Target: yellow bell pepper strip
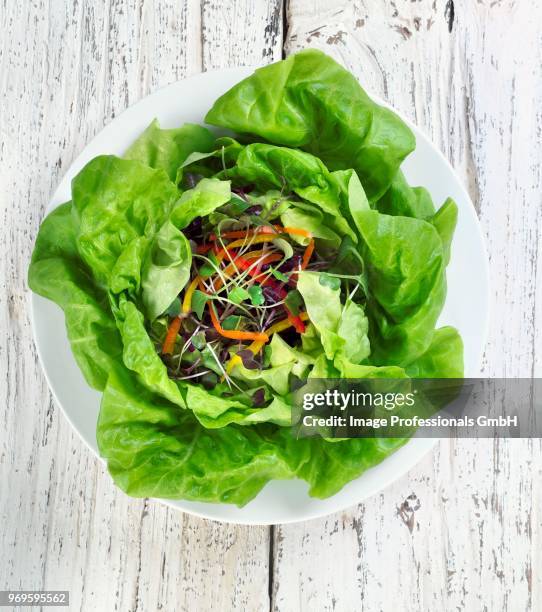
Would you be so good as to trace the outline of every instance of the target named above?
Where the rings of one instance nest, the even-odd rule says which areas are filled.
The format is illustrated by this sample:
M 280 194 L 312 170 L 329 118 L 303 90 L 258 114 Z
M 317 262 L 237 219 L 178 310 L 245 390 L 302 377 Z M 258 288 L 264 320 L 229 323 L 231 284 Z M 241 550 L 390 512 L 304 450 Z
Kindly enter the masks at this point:
M 276 323 L 268 328 L 265 332 L 268 336 L 285 330 L 294 325 L 290 318 L 287 318 Z M 229 361 L 225 369 L 226 373 L 228 374 L 238 365 L 242 363 L 242 358 L 235 354 Z M 258 354 L 264 345 L 266 343 L 259 341 L 254 341 L 248 348 L 254 355 Z M 305 311 L 299 314 L 299 318 L 303 321 L 308 321 L 308 315 Z
M 251 259 L 258 259 L 261 257 L 265 259 L 262 263 L 267 263 L 283 259 L 283 255 L 279 253 L 270 253 L 269 251 L 259 250 L 255 250 L 244 254 L 243 257 L 248 260 Z
M 199 276 L 196 276 L 192 281 L 186 290 L 181 309 L 181 314 L 173 318 L 168 328 L 167 333 L 162 348 L 162 354 L 172 354 L 177 336 L 180 330 L 182 324 L 182 320 L 190 313 L 193 294 L 199 281 Z
M 199 275 L 197 275 L 191 282 L 186 291 L 185 294 L 182 305 L 182 313 L 186 314 L 190 313 L 191 309 L 191 304 L 193 295 L 195 290 L 199 283 Z
M 227 247 L 224 247 L 215 252 L 217 258 L 220 262 L 226 254 L 227 256 L 229 250 L 244 246 L 246 243 L 246 237 L 235 240 L 227 245 Z M 260 244 L 274 241 L 278 236 L 275 234 L 265 234 L 261 234 L 255 235 L 251 238 L 250 243 L 251 245 Z
M 244 239 L 259 234 L 273 235 L 281 233 L 286 233 L 311 238 L 312 234 L 308 231 L 300 228 L 286 227 L 278 225 L 271 226 L 261 226 L 252 230 L 239 230 L 229 231 L 222 233 L 218 236 L 214 234 L 210 235 L 210 241 L 216 241 L 219 237 L 223 239 Z

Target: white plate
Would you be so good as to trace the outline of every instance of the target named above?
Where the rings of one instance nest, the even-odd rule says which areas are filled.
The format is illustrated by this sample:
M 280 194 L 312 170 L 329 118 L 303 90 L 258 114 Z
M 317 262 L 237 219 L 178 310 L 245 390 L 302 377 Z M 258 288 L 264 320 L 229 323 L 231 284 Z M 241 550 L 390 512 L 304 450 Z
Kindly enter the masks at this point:
M 483 239 L 473 205 L 455 173 L 443 156 L 413 124 L 407 122 L 416 135 L 417 147 L 404 164 L 404 172 L 411 183 L 426 185 L 438 206 L 450 195 L 459 206 L 459 219 L 452 250 L 452 257 L 448 270 L 448 298 L 439 323 L 454 325 L 464 339 L 466 376 L 477 376 L 486 335 L 488 303 L 488 268 Z M 383 488 L 404 474 L 432 448 L 436 441 L 431 439 L 413 439 L 394 454 L 346 486 L 334 496 L 323 501 L 308 497 L 306 483 L 299 481 L 272 481 L 252 502 L 240 509 L 231 505 L 190 502 L 181 500 L 161 501 L 184 511 L 210 519 L 247 524 L 274 524 L 305 520 L 342 510 L 359 502 Z M 163 127 L 176 127 L 185 122 L 202 123 L 204 115 L 218 96 L 252 72 L 254 68 L 240 67 L 200 74 L 168 86 L 143 99 L 116 118 L 98 134 L 73 163 L 49 203 L 48 212 L 70 198 L 70 181 L 88 161 L 100 154 L 121 154 L 155 117 Z M 55 399 L 72 425 L 94 453 L 98 454 L 95 433 L 101 394 L 88 387 L 72 355 L 66 333 L 63 313 L 55 304 L 33 294 L 32 301 L 34 335 L 38 351 L 48 383 Z

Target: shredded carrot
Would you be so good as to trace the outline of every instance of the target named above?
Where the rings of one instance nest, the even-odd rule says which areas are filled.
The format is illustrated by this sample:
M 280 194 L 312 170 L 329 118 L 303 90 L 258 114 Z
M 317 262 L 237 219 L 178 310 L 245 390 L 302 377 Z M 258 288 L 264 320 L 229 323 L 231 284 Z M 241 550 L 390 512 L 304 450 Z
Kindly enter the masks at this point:
M 162 347 L 162 354 L 171 354 L 173 350 L 177 336 L 179 332 L 181 327 L 182 319 L 179 315 L 171 321 Z
M 267 334 L 262 332 L 252 332 L 236 330 L 224 330 L 221 326 L 213 306 L 210 302 L 208 302 L 209 310 L 212 322 L 215 329 L 222 336 L 230 339 L 241 340 L 257 340 L 266 343 L 269 339 Z M 205 287 L 201 278 L 198 276 L 198 285 L 200 290 L 208 295 L 208 292 Z
M 235 330 L 224 330 L 221 326 L 214 309 L 213 305 L 209 303 L 209 310 L 212 322 L 215 329 L 222 336 L 230 339 L 239 340 L 250 340 L 261 341 L 265 343 L 270 339 L 266 333 Z

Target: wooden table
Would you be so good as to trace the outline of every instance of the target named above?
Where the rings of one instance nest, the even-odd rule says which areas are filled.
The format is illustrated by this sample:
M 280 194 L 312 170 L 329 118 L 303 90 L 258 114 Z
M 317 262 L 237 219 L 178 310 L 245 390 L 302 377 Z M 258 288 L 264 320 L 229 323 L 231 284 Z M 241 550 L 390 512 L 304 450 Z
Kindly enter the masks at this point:
M 268 610 L 399 610 L 542 610 L 542 451 L 540 441 L 446 441 L 402 479 L 359 506 L 321 520 L 272 528 L 223 525 L 195 518 L 153 502 L 129 499 L 115 488 L 101 465 L 83 444 L 52 401 L 38 363 L 31 332 L 25 276 L 34 238 L 51 192 L 76 155 L 99 130 L 126 107 L 157 88 L 197 72 L 229 66 L 267 63 L 307 46 L 319 47 L 343 62 L 371 92 L 379 94 L 419 125 L 443 151 L 468 186 L 486 236 L 491 268 L 491 324 L 483 370 L 490 376 L 540 376 L 542 369 L 541 177 L 542 173 L 542 5 L 540 0 L 289 0 L 160 0 L 3 1 L 0 6 L 0 163 L 1 239 L 0 528 L 0 588 L 70 589 L 73 610 L 95 611 Z

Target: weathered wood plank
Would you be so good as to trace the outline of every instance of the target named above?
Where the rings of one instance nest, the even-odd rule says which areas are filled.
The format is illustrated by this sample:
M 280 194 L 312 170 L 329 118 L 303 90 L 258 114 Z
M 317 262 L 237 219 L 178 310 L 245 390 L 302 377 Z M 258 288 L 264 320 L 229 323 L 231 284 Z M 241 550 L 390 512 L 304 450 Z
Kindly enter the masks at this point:
M 3 588 L 70 589 L 73 610 L 153 610 L 268 609 L 268 529 L 222 525 L 200 520 L 151 502 L 131 500 L 115 489 L 101 464 L 87 450 L 52 403 L 38 363 L 31 335 L 25 277 L 33 242 L 47 202 L 59 178 L 91 137 L 116 115 L 150 91 L 206 68 L 239 64 L 260 64 L 280 56 L 282 39 L 281 3 L 243 0 L 224 2 L 144 2 L 140 0 L 84 1 L 47 3 L 41 0 L 33 3 L 3 3 L 0 7 L 0 104 L 0 190 L 2 233 L 0 244 L 1 397 L 0 468 L 0 584 Z
M 0 438 L 0 585 L 25 588 L 70 588 L 74 609 L 265 609 L 268 605 L 267 588 L 269 551 L 267 529 L 224 526 L 193 518 L 152 503 L 130 500 L 113 488 L 103 468 L 83 446 L 51 402 L 32 345 L 24 278 L 33 240 L 46 203 L 59 178 L 87 141 L 110 119 L 146 93 L 193 72 L 236 64 L 260 63 L 280 58 L 282 37 L 281 2 L 167 2 L 38 2 L 31 4 L 3 3 L 0 9 L 0 95 L 0 198 L 4 241 L 0 241 L 1 397 L 4 408 Z M 317 45 L 344 62 L 370 90 L 379 93 L 426 130 L 464 177 L 479 211 L 491 258 L 493 315 L 484 366 L 487 375 L 536 376 L 542 372 L 541 339 L 540 195 L 541 161 L 537 140 L 542 132 L 541 42 L 535 28 L 542 15 L 540 2 L 424 2 L 367 0 L 352 3 L 290 0 L 288 50 Z M 542 453 L 539 442 L 445 442 L 406 477 L 357 508 L 322 520 L 276 529 L 274 544 L 273 608 L 278 609 L 340 610 L 539 609 L 542 605 L 541 549 Z
M 540 194 L 541 160 L 539 141 L 542 125 L 541 40 L 536 26 L 542 16 L 542 3 L 490 2 L 422 2 L 373 0 L 329 3 L 322 0 L 293 0 L 289 3 L 287 53 L 310 45 L 321 48 L 345 64 L 368 89 L 384 97 L 425 130 L 448 157 L 465 182 L 477 207 L 487 242 L 491 268 L 492 313 L 489 338 L 483 366 L 488 376 L 541 376 L 540 332 L 542 287 L 540 274 L 542 198 Z M 308 523 L 277 528 L 275 539 L 274 609 L 286 609 L 293 601 L 299 610 L 335 610 L 540 609 L 542 596 L 542 582 L 537 568 L 541 550 L 540 485 L 542 451 L 539 441 L 459 441 L 445 441 L 406 477 L 351 511 Z

